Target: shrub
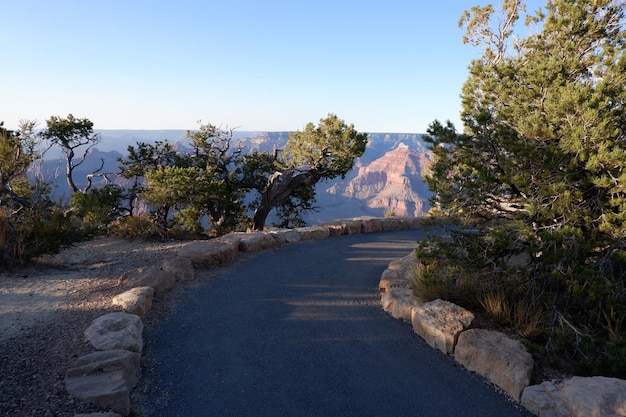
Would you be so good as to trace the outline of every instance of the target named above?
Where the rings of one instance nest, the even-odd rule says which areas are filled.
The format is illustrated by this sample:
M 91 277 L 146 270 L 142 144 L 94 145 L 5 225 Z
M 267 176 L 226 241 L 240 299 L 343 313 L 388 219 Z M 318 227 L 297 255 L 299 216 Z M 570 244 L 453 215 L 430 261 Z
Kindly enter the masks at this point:
M 109 184 L 99 188 L 93 188 L 87 192 L 77 192 L 72 195 L 71 204 L 72 208 L 77 216 L 82 220 L 82 227 L 84 231 L 88 233 L 105 232 L 108 225 L 121 215 L 122 210 L 121 205 L 123 190 L 118 186 Z
M 166 235 L 166 231 L 159 227 L 151 217 L 147 215 L 142 215 L 138 216 L 128 216 L 120 218 L 111 223 L 108 233 L 113 236 L 132 239 L 137 238 L 161 238 Z
M 74 217 L 58 207 L 47 205 L 44 207 L 24 208 L 19 212 L 19 216 L 7 216 L 7 211 L 0 211 L 3 215 L 0 221 L 0 239 L 1 247 L 0 251 L 1 267 L 9 268 L 19 266 L 42 254 L 58 252 L 62 247 L 68 246 L 78 241 L 85 239 L 85 235 L 78 228 Z

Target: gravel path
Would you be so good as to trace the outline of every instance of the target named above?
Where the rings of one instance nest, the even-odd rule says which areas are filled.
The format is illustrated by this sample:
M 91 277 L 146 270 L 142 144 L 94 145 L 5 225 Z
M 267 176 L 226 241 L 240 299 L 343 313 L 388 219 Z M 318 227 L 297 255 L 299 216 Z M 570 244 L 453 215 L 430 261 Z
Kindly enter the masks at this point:
M 13 273 L 0 275 L 0 416 L 71 417 L 76 413 L 94 410 L 69 396 L 64 388 L 64 375 L 70 364 L 77 358 L 94 350 L 84 339 L 83 333 L 93 319 L 116 309 L 110 305 L 111 298 L 126 290 L 118 285 L 118 277 L 127 270 L 146 265 L 174 256 L 181 242 L 170 242 L 160 243 L 109 238 L 99 238 L 88 242 L 84 242 L 66 250 L 57 255 L 44 257 L 37 264 Z

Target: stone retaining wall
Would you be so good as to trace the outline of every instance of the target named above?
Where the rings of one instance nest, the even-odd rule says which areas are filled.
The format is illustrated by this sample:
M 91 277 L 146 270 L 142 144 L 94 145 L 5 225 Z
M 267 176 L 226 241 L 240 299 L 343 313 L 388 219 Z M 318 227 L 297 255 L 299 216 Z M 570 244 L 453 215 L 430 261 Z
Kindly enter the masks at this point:
M 403 258 L 393 261 L 381 276 L 379 286 L 382 308 L 395 318 L 411 322 L 415 332 L 434 348 L 440 349 L 443 353 L 454 356 L 455 360 L 469 370 L 478 373 L 500 388 L 529 411 L 540 417 L 577 417 L 626 416 L 626 380 L 601 377 L 575 377 L 562 381 L 546 381 L 539 385 L 529 386 L 533 370 L 533 359 L 521 342 L 499 332 L 482 329 L 471 329 L 473 313 L 442 299 L 424 303 L 412 293 L 410 281 L 418 262 L 415 251 Z

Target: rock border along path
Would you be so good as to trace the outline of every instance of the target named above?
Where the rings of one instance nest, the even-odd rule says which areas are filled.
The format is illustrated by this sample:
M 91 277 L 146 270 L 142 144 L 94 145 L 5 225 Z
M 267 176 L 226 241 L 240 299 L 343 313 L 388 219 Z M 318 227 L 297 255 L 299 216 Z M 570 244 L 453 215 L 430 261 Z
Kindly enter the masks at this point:
M 381 276 L 379 286 L 382 308 L 395 318 L 411 322 L 415 332 L 434 348 L 453 356 L 455 360 L 469 370 L 481 375 L 500 388 L 529 411 L 540 417 L 581 417 L 626 416 L 626 380 L 602 377 L 574 377 L 559 381 L 547 381 L 537 385 L 529 386 L 533 370 L 533 359 L 521 343 L 500 332 L 482 329 L 470 328 L 474 316 L 471 312 L 446 301 L 440 300 L 424 303 L 414 295 L 410 287 L 410 280 L 419 262 L 414 251 L 410 254 L 391 263 Z
M 85 337 L 96 351 L 77 359 L 67 370 L 65 381 L 67 391 L 73 396 L 100 409 L 112 412 L 111 416 L 126 416 L 130 414 L 130 393 L 140 378 L 140 360 L 142 348 L 143 318 L 152 305 L 153 299 L 172 288 L 176 282 L 194 277 L 195 270 L 210 270 L 234 261 L 240 252 L 254 252 L 304 240 L 322 239 L 340 235 L 421 228 L 421 218 L 390 217 L 384 219 L 365 217 L 327 223 L 321 226 L 314 226 L 291 229 L 274 229 L 262 232 L 233 233 L 210 240 L 192 241 L 181 246 L 177 252 L 177 256 L 125 272 L 119 278 L 119 283 L 129 289 L 111 298 L 111 305 L 123 308 L 124 312 L 110 313 L 95 319 L 85 331 Z
M 173 287 L 177 281 L 195 276 L 193 271 L 217 268 L 235 260 L 239 252 L 254 252 L 302 240 L 323 239 L 334 236 L 421 228 L 422 218 L 404 217 L 390 217 L 384 218 L 363 217 L 331 222 L 318 226 L 245 233 L 233 233 L 211 240 L 190 242 L 180 247 L 176 257 L 125 272 L 119 282 L 130 289 L 113 297 L 111 304 L 123 308 L 126 313 L 112 313 L 96 318 L 84 333 L 96 351 L 77 359 L 66 372 L 66 388 L 70 394 L 107 412 L 80 416 L 100 416 L 117 417 L 130 415 L 130 394 L 140 377 L 140 359 L 142 348 L 143 317 L 151 307 L 153 298 Z M 473 319 L 472 313 L 442 299 L 425 304 L 412 295 L 409 283 L 416 261 L 415 254 L 411 253 L 405 257 L 390 263 L 389 268 L 382 274 L 379 287 L 383 309 L 397 318 L 412 322 L 414 330 L 432 346 L 454 356 L 456 360 L 470 370 L 484 376 L 540 417 L 596 415 L 587 413 L 594 403 L 580 398 L 581 389 L 593 398 L 593 380 L 582 378 L 585 387 L 575 390 L 576 382 L 528 387 L 533 365 L 531 356 L 520 343 L 500 333 L 477 329 L 469 329 Z M 626 415 L 626 388 L 612 393 L 616 405 L 604 405 L 615 415 Z M 575 400 L 586 405 L 586 414 L 575 414 L 568 405 Z M 597 383 L 607 384 L 606 377 Z M 626 385 L 626 381 L 615 380 Z

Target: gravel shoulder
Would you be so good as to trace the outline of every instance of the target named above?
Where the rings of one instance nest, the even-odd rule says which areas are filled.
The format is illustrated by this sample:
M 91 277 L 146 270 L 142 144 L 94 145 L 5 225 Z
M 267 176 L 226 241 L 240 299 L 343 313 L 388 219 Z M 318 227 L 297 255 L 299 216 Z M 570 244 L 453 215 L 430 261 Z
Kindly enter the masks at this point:
M 93 348 L 85 341 L 83 333 L 94 318 L 119 309 L 110 305 L 112 297 L 125 290 L 118 282 L 121 274 L 131 269 L 147 265 L 175 256 L 177 249 L 185 242 L 150 242 L 139 240 L 133 241 L 106 237 L 80 243 L 55 255 L 42 257 L 32 264 L 18 271 L 0 274 L 0 415 L 15 416 L 73 416 L 78 413 L 95 411 L 91 407 L 73 399 L 64 389 L 64 375 L 70 364 L 80 356 L 93 352 Z

